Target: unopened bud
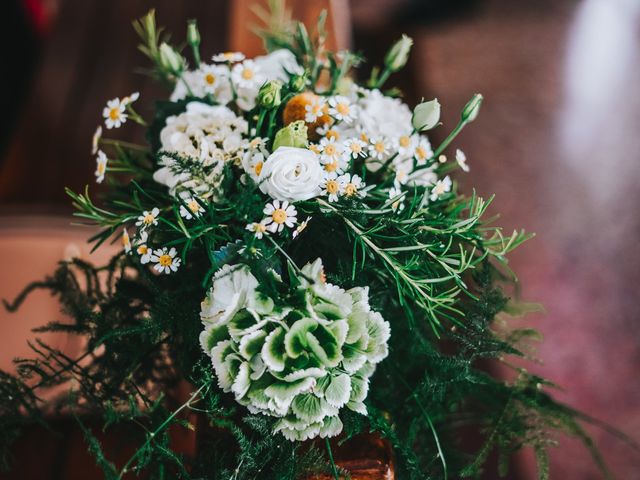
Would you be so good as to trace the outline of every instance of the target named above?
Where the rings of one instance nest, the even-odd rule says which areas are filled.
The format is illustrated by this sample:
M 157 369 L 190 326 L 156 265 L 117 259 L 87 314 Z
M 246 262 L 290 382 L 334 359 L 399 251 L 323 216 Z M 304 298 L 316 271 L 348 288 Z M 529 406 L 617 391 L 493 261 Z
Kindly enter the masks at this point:
M 258 103 L 262 106 L 268 108 L 273 108 L 278 107 L 281 103 L 282 99 L 281 98 L 282 82 L 276 80 L 272 80 L 265 83 L 260 89 L 258 95 Z
M 187 31 L 187 42 L 192 46 L 199 46 L 201 41 L 200 35 L 198 30 L 196 20 L 190 20 L 188 24 Z
M 441 108 L 437 99 L 435 99 L 430 101 L 421 103 L 416 106 L 413 112 L 412 119 L 412 124 L 416 131 L 420 132 L 432 129 L 439 123 Z
M 390 49 L 385 57 L 385 64 L 387 68 L 393 72 L 398 71 L 406 65 L 411 48 L 413 44 L 413 40 L 408 36 L 403 34 L 400 40 L 397 41 Z
M 468 123 L 473 122 L 477 117 L 479 113 L 480 107 L 483 101 L 483 96 L 480 94 L 475 94 L 463 109 L 461 116 L 463 122 Z
M 165 43 L 162 43 L 159 48 L 160 56 L 160 62 L 162 67 L 166 70 L 174 74 L 178 74 L 182 72 L 184 65 L 184 61 L 181 55 L 175 51 L 172 47 Z
M 305 75 L 297 75 L 293 74 L 295 75 L 291 75 L 289 82 L 289 88 L 294 92 L 299 92 L 303 90 L 306 84 L 306 79 Z

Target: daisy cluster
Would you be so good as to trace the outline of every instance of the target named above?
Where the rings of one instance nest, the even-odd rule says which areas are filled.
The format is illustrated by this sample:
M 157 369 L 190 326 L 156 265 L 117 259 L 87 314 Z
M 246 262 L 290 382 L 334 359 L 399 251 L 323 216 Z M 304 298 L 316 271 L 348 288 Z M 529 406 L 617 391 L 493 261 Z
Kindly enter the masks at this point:
M 368 392 L 370 378 L 377 364 L 388 356 L 389 324 L 369 306 L 368 288 L 358 287 L 346 290 L 325 281 L 321 259 L 302 268 L 296 295 L 303 298 L 302 307 L 278 305 L 270 298 L 259 292 L 259 282 L 244 265 L 227 265 L 216 273 L 211 289 L 202 303 L 201 316 L 204 327 L 200 340 L 204 352 L 211 357 L 219 386 L 226 392 L 232 392 L 236 400 L 251 411 L 279 418 L 274 429 L 290 440 L 304 440 L 315 437 L 334 437 L 343 430 L 339 414 L 343 407 L 366 416 L 367 410 L 363 402 Z

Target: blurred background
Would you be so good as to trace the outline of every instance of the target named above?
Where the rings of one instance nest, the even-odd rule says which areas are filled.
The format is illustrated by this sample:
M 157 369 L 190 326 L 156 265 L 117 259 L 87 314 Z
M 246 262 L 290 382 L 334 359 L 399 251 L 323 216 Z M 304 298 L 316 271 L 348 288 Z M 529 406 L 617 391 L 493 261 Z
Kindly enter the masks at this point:
M 289 1 L 298 15 L 311 20 L 323 6 L 329 6 L 336 45 L 361 51 L 372 63 L 380 63 L 388 45 L 404 31 L 416 41 L 408 69 L 388 83 L 402 88 L 409 103 L 436 96 L 443 106 L 443 126 L 430 136 L 437 144 L 455 124 L 461 107 L 476 91 L 486 96 L 480 117 L 459 136 L 454 146 L 465 150 L 472 173 L 456 175 L 464 191 L 496 196 L 493 208 L 506 230 L 523 227 L 538 236 L 511 255 L 511 267 L 519 274 L 523 299 L 544 303 L 547 313 L 521 320 L 538 328 L 546 338 L 537 351 L 544 361 L 531 368 L 565 388 L 556 397 L 640 440 L 640 303 L 636 297 L 640 280 L 640 16 L 640 0 L 341 0 Z M 252 21 L 245 0 L 4 0 L 0 9 L 0 38 L 3 44 L 0 107 L 0 245 L 4 262 L 0 279 L 0 298 L 12 298 L 25 283 L 52 270 L 57 259 L 75 255 L 88 256 L 87 230 L 69 226 L 70 205 L 63 188 L 98 190 L 93 182 L 95 160 L 90 154 L 91 139 L 106 100 L 140 90 L 142 114 L 151 112 L 152 100 L 166 93 L 136 69 L 146 61 L 138 51 L 130 21 L 155 6 L 159 23 L 182 39 L 188 18 L 198 18 L 203 38 L 203 56 L 238 47 L 257 54 L 258 43 L 246 28 Z M 24 354 L 30 328 L 60 316 L 45 296 L 36 298 L 19 315 L 0 314 L 0 368 L 7 368 L 13 356 Z M 551 456 L 551 479 L 600 479 L 589 454 L 577 442 L 561 437 Z M 640 479 L 640 457 L 616 438 L 599 429 L 589 429 L 619 479 Z M 536 478 L 527 455 L 518 460 L 509 479 Z M 118 132 L 123 140 L 143 139 L 141 127 L 130 125 Z M 56 469 L 70 469 L 71 459 L 63 456 Z

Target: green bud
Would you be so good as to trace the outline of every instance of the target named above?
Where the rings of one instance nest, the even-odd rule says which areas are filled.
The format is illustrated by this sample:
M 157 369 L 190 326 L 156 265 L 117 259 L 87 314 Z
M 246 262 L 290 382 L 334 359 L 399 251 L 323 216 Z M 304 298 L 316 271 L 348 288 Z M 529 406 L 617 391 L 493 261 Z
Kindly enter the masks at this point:
M 301 148 L 305 148 L 308 144 L 307 127 L 304 121 L 300 120 L 291 123 L 277 132 L 274 140 L 273 147 L 274 152 L 279 146 L 285 146 Z
M 175 51 L 172 47 L 167 44 L 163 42 L 160 46 L 159 50 L 160 54 L 160 63 L 162 67 L 166 70 L 174 74 L 180 74 L 184 67 L 184 60 L 180 54 Z
M 197 26 L 196 20 L 190 20 L 188 24 L 187 33 L 187 42 L 192 46 L 199 46 L 201 41 L 199 32 Z
M 475 94 L 463 109 L 461 116 L 463 122 L 468 123 L 473 122 L 477 117 L 479 113 L 480 107 L 483 101 L 483 96 L 480 94 Z
M 406 65 L 411 48 L 413 44 L 413 40 L 405 34 L 403 34 L 400 40 L 395 43 L 388 52 L 384 61 L 387 68 L 393 72 L 398 71 Z
M 306 79 L 305 75 L 292 75 L 290 78 L 289 83 L 289 87 L 291 91 L 296 92 L 301 92 L 305 87 L 306 83 Z
M 435 99 L 430 101 L 421 103 L 415 107 L 412 117 L 412 124 L 416 131 L 420 132 L 432 129 L 439 123 L 441 107 L 437 99 Z
M 281 104 L 282 98 L 281 99 L 282 82 L 275 80 L 271 80 L 262 85 L 259 91 L 258 96 L 258 103 L 262 106 L 268 108 L 273 108 L 277 107 Z

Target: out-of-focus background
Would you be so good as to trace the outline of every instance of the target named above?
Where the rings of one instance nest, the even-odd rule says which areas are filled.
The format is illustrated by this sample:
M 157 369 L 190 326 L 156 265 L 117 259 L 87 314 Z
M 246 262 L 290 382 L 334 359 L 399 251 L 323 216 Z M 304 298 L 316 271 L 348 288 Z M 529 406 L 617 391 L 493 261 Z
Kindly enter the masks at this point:
M 460 135 L 454 146 L 465 150 L 472 172 L 456 176 L 464 191 L 496 196 L 493 209 L 502 213 L 500 223 L 508 230 L 523 227 L 539 235 L 512 255 L 510 264 L 520 276 L 522 298 L 543 303 L 547 313 L 522 320 L 535 326 L 546 336 L 537 353 L 545 361 L 532 368 L 564 387 L 557 397 L 640 440 L 640 303 L 636 297 L 640 278 L 640 43 L 640 0 L 333 0 L 313 2 L 296 0 L 293 8 L 309 16 L 323 5 L 330 5 L 339 44 L 363 52 L 372 62 L 379 63 L 391 41 L 405 31 L 416 41 L 408 68 L 389 82 L 403 88 L 409 103 L 436 96 L 443 106 L 443 126 L 430 136 L 435 144 L 454 126 L 459 110 L 475 91 L 486 96 L 480 117 Z M 106 100 L 140 90 L 142 111 L 151 112 L 152 100 L 164 92 L 145 76 L 131 72 L 146 61 L 138 51 L 130 21 L 155 6 L 160 23 L 182 39 L 188 17 L 199 19 L 205 56 L 252 41 L 241 31 L 251 20 L 243 14 L 244 0 L 4 0 L 0 8 L 1 69 L 0 84 L 0 241 L 3 263 L 0 275 L 0 298 L 12 298 L 27 281 L 52 269 L 57 258 L 88 253 L 82 242 L 88 231 L 68 226 L 71 209 L 63 190 L 66 185 L 77 191 L 92 183 L 95 162 L 90 153 L 91 138 Z M 32 306 L 16 317 L 0 313 L 0 369 L 21 353 L 30 328 L 57 315 L 51 306 Z M 572 480 L 601 478 L 587 452 L 575 441 L 559 437 L 560 445 L 551 455 L 551 478 Z M 602 429 L 590 429 L 613 472 L 622 480 L 640 479 L 640 456 Z M 509 478 L 535 478 L 529 457 L 523 455 Z M 142 138 L 141 128 L 129 123 L 117 133 L 125 140 Z M 58 458 L 60 471 L 68 467 Z

